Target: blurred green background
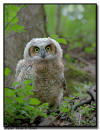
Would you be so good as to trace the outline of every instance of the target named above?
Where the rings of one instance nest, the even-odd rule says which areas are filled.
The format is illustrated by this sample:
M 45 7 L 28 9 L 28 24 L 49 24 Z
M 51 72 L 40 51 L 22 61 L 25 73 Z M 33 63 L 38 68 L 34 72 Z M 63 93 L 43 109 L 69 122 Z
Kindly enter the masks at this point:
M 74 5 L 44 5 L 47 17 L 47 23 L 46 25 L 48 34 L 51 35 L 51 36 L 56 34 L 61 37 L 65 38 L 67 42 L 70 42 L 69 48 L 68 49 L 70 50 L 75 48 L 78 47 L 83 48 L 81 47 L 86 46 L 85 50 L 84 51 L 88 53 L 95 53 L 96 39 L 96 5 L 83 5 L 78 4 Z
M 35 106 L 37 104 L 39 105 L 39 101 L 36 99 L 31 100 L 31 104 L 35 105 L 31 106 L 29 101 L 23 99 L 27 96 L 31 94 L 33 95 L 32 91 L 29 90 L 33 89 L 29 85 L 23 88 L 13 90 L 12 87 L 14 88 L 15 75 L 16 66 L 19 60 L 23 59 L 23 55 L 24 49 L 26 45 L 32 38 L 47 37 L 51 37 L 59 42 L 63 50 L 63 61 L 65 68 L 64 73 L 67 84 L 66 88 L 67 88 L 64 92 L 64 96 L 70 99 L 68 104 L 65 100 L 65 104 L 62 108 L 62 112 L 66 112 L 70 120 L 66 119 L 68 121 L 63 124 L 63 126 L 96 126 L 96 106 L 95 102 L 82 106 L 72 114 L 70 111 L 75 104 L 78 104 L 81 99 L 87 99 L 89 96 L 87 92 L 89 89 L 96 86 L 96 27 L 96 16 L 97 4 L 30 4 L 32 5 L 27 4 L 23 5 L 24 4 L 4 4 L 4 31 L 5 33 L 4 38 L 5 42 L 4 51 L 4 72 L 5 78 L 4 76 L 5 98 L 5 126 L 33 126 L 38 125 L 34 121 L 36 117 L 41 116 L 46 118 L 47 114 L 41 111 L 41 106 Z M 45 109 L 49 106 L 45 103 L 42 107 Z M 76 99 L 78 102 L 73 101 L 72 101 Z M 59 126 L 61 125 L 61 122 L 59 122 Z M 74 103 L 72 105 L 70 101 Z M 81 118 L 78 116 L 80 114 Z

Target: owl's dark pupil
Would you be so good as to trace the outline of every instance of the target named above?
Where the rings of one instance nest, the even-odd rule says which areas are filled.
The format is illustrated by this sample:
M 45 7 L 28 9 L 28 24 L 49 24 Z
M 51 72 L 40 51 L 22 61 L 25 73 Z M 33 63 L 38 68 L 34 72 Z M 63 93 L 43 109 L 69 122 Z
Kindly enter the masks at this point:
M 46 51 L 50 51 L 50 47 L 46 47 Z
M 39 48 L 35 48 L 35 52 L 38 52 L 39 50 Z

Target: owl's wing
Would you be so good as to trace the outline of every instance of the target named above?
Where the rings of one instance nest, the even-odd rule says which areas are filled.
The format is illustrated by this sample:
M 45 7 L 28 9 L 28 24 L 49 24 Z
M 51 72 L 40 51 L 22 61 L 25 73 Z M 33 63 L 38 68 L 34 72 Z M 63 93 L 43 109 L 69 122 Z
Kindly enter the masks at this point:
M 24 72 L 23 69 L 25 65 L 25 60 L 23 59 L 19 61 L 16 67 L 16 71 L 15 78 L 17 82 L 18 80 L 18 82 L 22 80 L 22 76 L 23 74 L 22 73 Z
M 26 62 L 24 59 L 22 60 L 20 60 L 17 65 L 16 70 L 16 76 L 15 74 L 16 81 L 20 82 L 31 78 L 29 77 L 31 76 L 33 71 L 33 67 L 32 67 L 31 63 Z

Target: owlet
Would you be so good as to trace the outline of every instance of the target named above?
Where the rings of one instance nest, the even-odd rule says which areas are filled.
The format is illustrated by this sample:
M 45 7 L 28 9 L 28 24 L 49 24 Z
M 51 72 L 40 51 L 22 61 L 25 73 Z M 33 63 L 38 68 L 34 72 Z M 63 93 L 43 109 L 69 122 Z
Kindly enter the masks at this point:
M 64 70 L 64 66 L 62 62 L 62 54 L 63 52 L 58 42 L 48 37 L 49 38 L 34 38 L 28 43 L 27 44 L 24 51 L 24 58 L 18 62 L 16 69 L 16 73 L 15 78 L 16 76 L 16 81 L 20 82 L 30 78 L 31 74 L 34 80 L 34 87 L 35 85 L 34 92 L 34 96 L 38 98 L 42 103 L 47 102 L 52 105 L 57 104 L 55 105 L 59 106 L 63 98 L 63 93 L 65 85 Z

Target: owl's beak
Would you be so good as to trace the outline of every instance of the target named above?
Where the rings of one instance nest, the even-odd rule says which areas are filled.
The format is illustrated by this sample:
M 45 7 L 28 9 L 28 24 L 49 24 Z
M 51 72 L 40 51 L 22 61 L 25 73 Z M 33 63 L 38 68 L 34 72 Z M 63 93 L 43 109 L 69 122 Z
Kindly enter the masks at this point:
M 45 49 L 42 49 L 40 53 L 40 55 L 43 59 L 44 57 L 45 59 L 46 53 Z

